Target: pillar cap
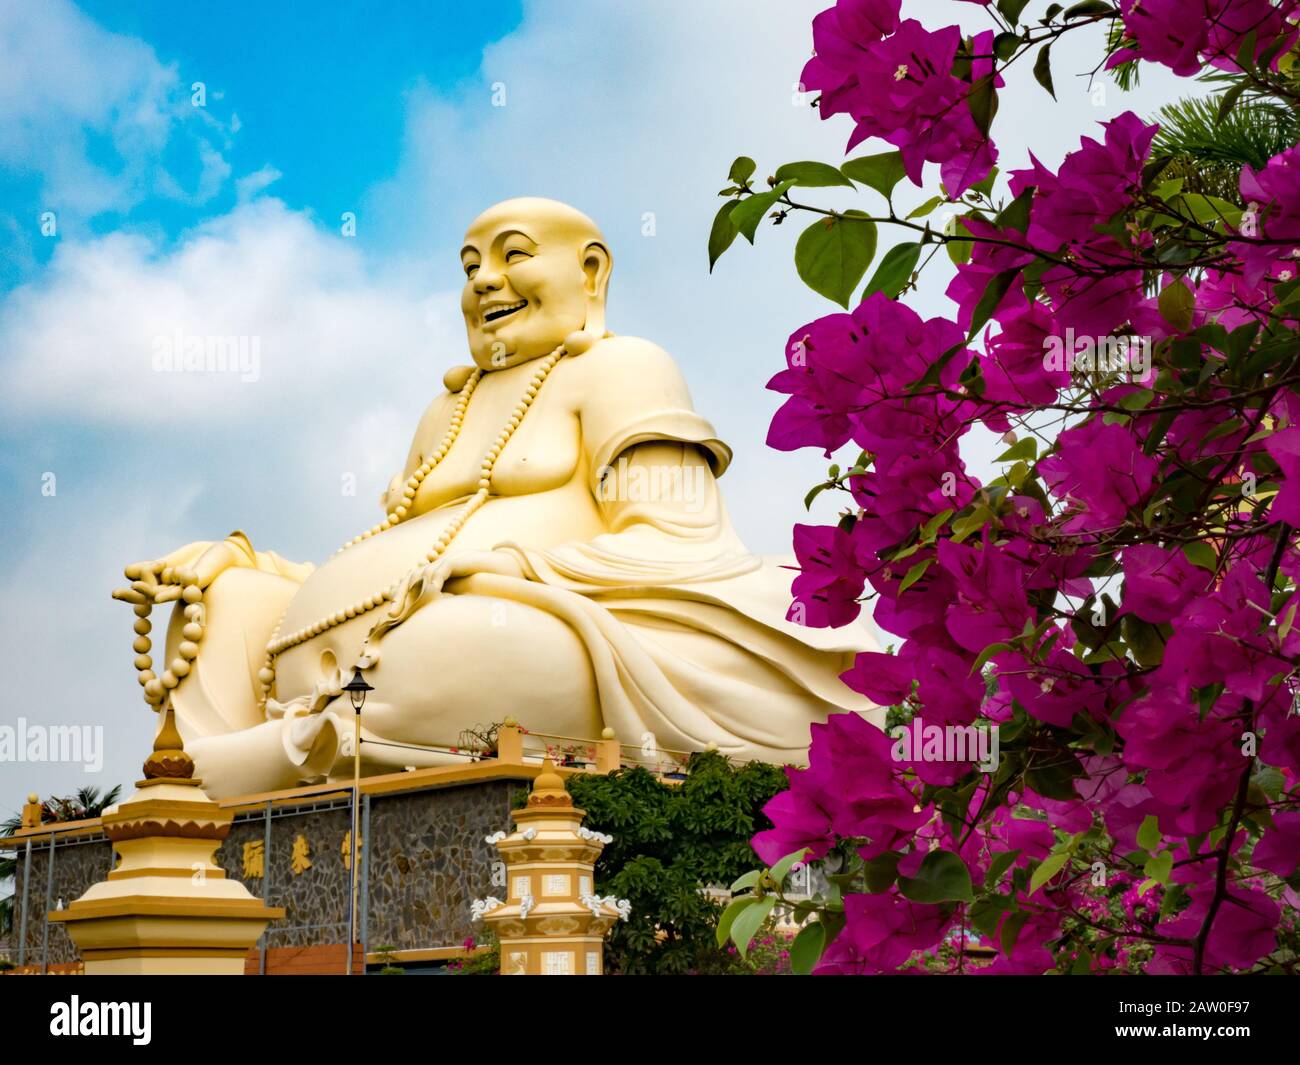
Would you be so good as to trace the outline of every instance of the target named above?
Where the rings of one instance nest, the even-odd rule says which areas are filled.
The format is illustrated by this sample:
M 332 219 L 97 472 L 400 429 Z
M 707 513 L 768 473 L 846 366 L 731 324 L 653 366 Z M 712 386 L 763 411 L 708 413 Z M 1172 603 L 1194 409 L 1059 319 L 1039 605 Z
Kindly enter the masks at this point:
M 548 757 L 543 763 L 541 772 L 534 780 L 532 789 L 527 801 L 528 807 L 549 806 L 572 806 L 572 800 L 564 785 L 564 781 Z

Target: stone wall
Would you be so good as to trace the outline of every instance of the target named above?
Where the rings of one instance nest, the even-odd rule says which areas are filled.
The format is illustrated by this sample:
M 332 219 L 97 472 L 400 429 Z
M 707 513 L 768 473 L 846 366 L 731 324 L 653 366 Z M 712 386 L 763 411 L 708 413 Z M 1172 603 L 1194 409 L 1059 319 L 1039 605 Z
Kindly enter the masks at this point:
M 48 887 L 50 908 L 56 908 L 60 898 L 65 906 L 80 895 L 92 884 L 105 878 L 112 865 L 112 852 L 106 837 L 98 835 L 87 840 L 55 841 L 53 864 L 53 884 L 49 883 L 50 851 L 48 843 L 33 843 L 30 870 L 31 881 L 26 932 L 26 961 L 40 963 L 46 956 L 43 947 L 47 923 L 44 918 Z M 48 962 L 64 964 L 79 961 L 78 954 L 64 926 L 59 923 L 48 923 Z M 25 868 L 25 848 L 17 850 L 18 863 L 14 895 L 14 914 L 15 930 L 12 960 L 16 963 L 18 958 L 17 945 L 23 931 L 20 926 Z
M 486 835 L 510 827 L 510 809 L 529 784 L 523 779 L 479 781 L 413 792 L 371 795 L 369 799 L 369 831 L 362 830 L 364 893 L 364 941 L 368 952 L 386 945 L 401 950 L 458 946 L 477 929 L 470 921 L 470 901 L 495 892 L 491 880 L 496 851 L 485 842 Z M 285 918 L 269 927 L 264 942 L 268 948 L 303 947 L 346 942 L 349 877 L 345 856 L 351 816 L 347 800 L 322 800 L 272 808 L 269 849 L 266 845 L 267 821 L 263 809 L 241 811 L 215 858 L 227 875 L 245 883 L 251 893 L 287 910 Z M 99 835 L 87 841 L 55 845 L 53 898 L 70 902 L 107 874 L 112 858 L 109 842 Z M 46 956 L 43 950 L 48 846 L 33 844 L 25 961 L 39 965 Z M 63 963 L 78 960 L 65 928 L 53 923 L 49 929 L 49 963 Z M 25 869 L 24 851 L 18 850 L 15 921 L 19 919 Z

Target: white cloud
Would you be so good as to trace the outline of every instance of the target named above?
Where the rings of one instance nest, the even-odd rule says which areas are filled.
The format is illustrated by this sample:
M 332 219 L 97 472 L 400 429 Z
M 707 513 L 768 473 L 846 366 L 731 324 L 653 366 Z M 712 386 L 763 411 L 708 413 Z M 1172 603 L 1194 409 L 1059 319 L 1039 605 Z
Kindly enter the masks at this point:
M 0 164 L 16 172 L 38 174 L 42 182 L 42 208 L 54 209 L 72 219 L 128 210 L 151 193 L 198 203 L 207 202 L 224 181 L 230 170 L 221 154 L 229 138 L 221 122 L 202 109 L 192 108 L 175 65 L 162 63 L 148 45 L 138 39 L 106 31 L 67 0 L 0 4 L 0 115 Z M 163 151 L 176 139 L 199 156 L 200 174 L 194 189 L 187 191 L 162 164 Z M 112 163 L 94 161 L 116 157 Z
M 244 203 L 254 198 L 272 184 L 279 180 L 283 175 L 279 170 L 268 164 L 256 171 L 236 180 L 236 194 L 238 203 Z
M 416 365 L 421 352 L 444 351 L 461 328 L 455 293 L 430 301 L 411 271 L 370 275 L 353 241 L 324 230 L 275 199 L 261 198 L 207 223 L 170 248 L 161 249 L 145 237 L 117 234 L 84 243 L 63 243 L 41 280 L 15 290 L 0 306 L 0 333 L 5 351 L 7 386 L 0 405 L 12 419 L 65 416 L 111 425 L 238 426 L 313 414 L 327 418 L 386 399 L 384 390 L 398 387 L 392 373 Z M 236 364 L 231 346 L 228 373 L 215 360 L 170 373 L 192 342 L 207 346 L 235 337 L 248 361 Z M 440 376 L 428 369 L 430 387 Z

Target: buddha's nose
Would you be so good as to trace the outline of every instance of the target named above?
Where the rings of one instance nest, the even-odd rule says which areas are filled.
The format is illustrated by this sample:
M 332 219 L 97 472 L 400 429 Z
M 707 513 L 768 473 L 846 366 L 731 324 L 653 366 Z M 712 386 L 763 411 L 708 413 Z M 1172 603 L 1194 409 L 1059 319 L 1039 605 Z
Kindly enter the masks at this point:
M 502 287 L 503 279 L 500 274 L 489 270 L 485 267 L 481 267 L 473 279 L 473 287 L 475 292 L 482 294 L 498 290 Z

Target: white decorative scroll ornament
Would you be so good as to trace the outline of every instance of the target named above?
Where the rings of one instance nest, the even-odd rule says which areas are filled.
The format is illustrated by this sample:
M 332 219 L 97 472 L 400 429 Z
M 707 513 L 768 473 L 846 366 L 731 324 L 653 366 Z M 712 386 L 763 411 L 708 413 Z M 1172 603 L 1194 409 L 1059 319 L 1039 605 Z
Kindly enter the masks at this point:
M 537 833 L 536 829 L 532 827 L 524 829 L 521 833 L 521 837 L 526 841 L 531 841 L 536 837 Z
M 631 911 L 631 905 L 630 900 L 618 898 L 612 895 L 603 897 L 597 895 L 580 895 L 578 901 L 589 909 L 594 917 L 604 916 L 603 907 L 608 907 L 616 912 L 621 920 L 628 921 Z
M 527 894 L 521 897 L 519 907 L 519 916 L 521 920 L 526 918 L 536 904 L 534 898 L 531 894 Z
M 494 845 L 506 839 L 508 834 L 504 831 L 498 831 L 485 837 L 486 844 Z
M 485 914 L 499 908 L 503 903 L 498 899 L 489 895 L 487 898 L 473 900 L 471 904 L 471 917 L 472 921 L 478 921 L 482 919 Z
M 596 841 L 606 845 L 612 844 L 615 838 L 610 835 L 601 833 L 590 829 L 585 826 L 580 826 L 577 830 L 577 835 L 585 840 Z

